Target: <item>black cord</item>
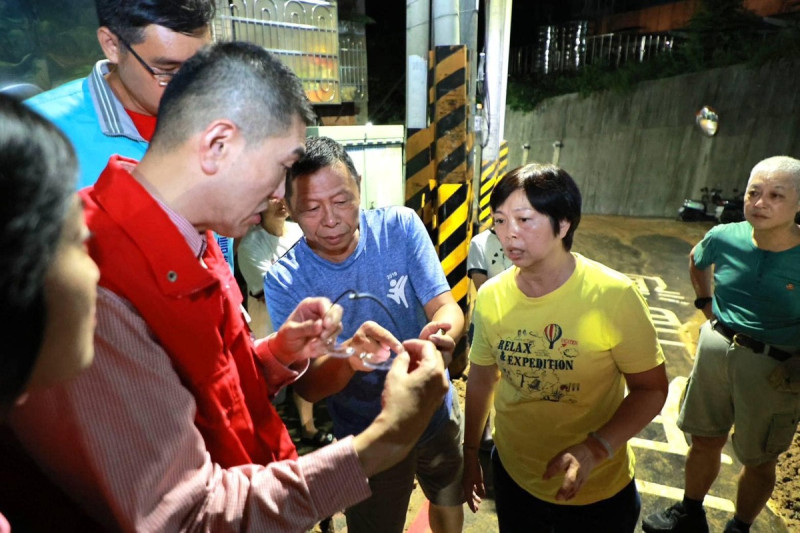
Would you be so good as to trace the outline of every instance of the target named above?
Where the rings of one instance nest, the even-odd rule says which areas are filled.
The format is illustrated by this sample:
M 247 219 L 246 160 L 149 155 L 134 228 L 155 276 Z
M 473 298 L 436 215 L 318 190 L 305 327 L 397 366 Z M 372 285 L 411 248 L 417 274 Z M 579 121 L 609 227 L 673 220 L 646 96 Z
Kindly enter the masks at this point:
M 365 299 L 371 300 L 378 304 L 385 313 L 388 316 L 398 335 L 401 335 L 401 330 L 391 313 L 385 305 L 377 297 L 370 293 L 364 292 L 358 292 L 352 289 L 347 289 L 334 300 L 331 305 L 331 308 L 340 301 L 343 297 L 348 296 L 348 299 L 352 300 Z

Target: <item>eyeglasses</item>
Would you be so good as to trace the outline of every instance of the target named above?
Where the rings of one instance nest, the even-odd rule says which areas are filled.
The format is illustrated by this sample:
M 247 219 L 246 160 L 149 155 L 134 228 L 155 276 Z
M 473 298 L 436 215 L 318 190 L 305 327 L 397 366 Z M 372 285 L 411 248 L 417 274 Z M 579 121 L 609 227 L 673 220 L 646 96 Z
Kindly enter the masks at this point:
M 127 41 L 118 35 L 117 36 L 118 39 L 135 58 L 141 65 L 157 82 L 159 86 L 166 87 L 172 80 L 176 73 L 177 72 L 158 72 L 145 62 L 143 58 L 137 53 Z
M 328 312 L 340 301 L 345 297 L 350 300 L 370 299 L 379 305 L 390 319 L 395 330 L 399 332 L 400 329 L 390 312 L 382 302 L 375 296 L 369 293 L 363 292 L 358 292 L 349 288 L 336 298 L 332 303 L 331 307 Z M 339 343 L 334 340 L 335 344 L 328 350 L 327 355 L 337 358 L 347 359 L 355 355 L 356 351 L 352 346 L 345 346 Z M 358 355 L 365 367 L 373 369 L 387 369 L 391 366 L 393 359 L 391 358 L 379 363 L 372 363 L 370 360 L 375 354 L 368 352 L 363 352 Z

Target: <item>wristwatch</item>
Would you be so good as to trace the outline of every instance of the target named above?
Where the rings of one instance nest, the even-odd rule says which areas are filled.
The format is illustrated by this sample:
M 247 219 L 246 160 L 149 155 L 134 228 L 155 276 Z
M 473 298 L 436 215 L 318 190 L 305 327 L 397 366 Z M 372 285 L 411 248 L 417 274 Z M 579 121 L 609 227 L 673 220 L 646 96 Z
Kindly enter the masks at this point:
M 705 308 L 708 303 L 712 302 L 713 298 L 713 297 L 708 296 L 710 297 L 699 297 L 695 299 L 694 304 L 696 308 L 701 310 Z

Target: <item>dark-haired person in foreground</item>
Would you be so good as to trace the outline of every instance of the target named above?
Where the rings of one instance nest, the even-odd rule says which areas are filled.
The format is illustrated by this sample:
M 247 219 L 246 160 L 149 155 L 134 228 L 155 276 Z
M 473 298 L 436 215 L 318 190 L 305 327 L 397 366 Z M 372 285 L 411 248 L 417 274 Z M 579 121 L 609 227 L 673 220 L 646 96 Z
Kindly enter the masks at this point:
M 502 533 L 529 531 L 563 533 L 590 531 L 608 533 L 634 532 L 640 510 L 640 498 L 634 482 L 634 458 L 627 441 L 649 423 L 665 403 L 668 387 L 663 355 L 644 299 L 630 278 L 569 250 L 581 217 L 581 195 L 574 181 L 565 171 L 555 166 L 531 164 L 510 171 L 494 186 L 490 201 L 495 230 L 512 267 L 485 282 L 479 291 L 473 315 L 474 335 L 470 353 L 471 364 L 466 394 L 466 423 L 464 449 L 464 491 L 474 512 L 485 492 L 478 450 L 493 395 L 496 414 L 492 458 L 494 487 L 499 528 Z
M 210 42 L 210 23 L 214 14 L 214 0 L 95 0 L 99 26 L 96 35 L 106 59 L 98 62 L 88 77 L 73 81 L 29 99 L 25 103 L 53 122 L 65 133 L 75 148 L 79 163 L 78 188 L 94 184 L 112 154 L 118 154 L 138 160 L 143 156 L 154 131 L 159 102 L 165 87 L 183 63 L 201 47 Z
M 94 311 L 98 270 L 85 248 L 89 234 L 83 220 L 81 205 L 74 189 L 77 166 L 74 153 L 68 141 L 53 125 L 8 97 L 0 94 L 0 238 L 0 246 L 5 251 L 0 257 L 0 331 L 6 342 L 0 353 L 0 422 L 16 402 L 24 402 L 26 390 L 33 391 L 73 377 L 91 363 L 93 356 Z M 0 533 L 9 532 L 8 522 L 0 514 Z M 37 494 L 21 494 L 20 498 L 36 498 Z M 0 478 L 0 484 L 6 485 L 12 481 Z
M 81 191 L 92 239 L 90 250 L 101 270 L 95 364 L 74 382 L 33 395 L 10 416 L 16 435 L 35 460 L 98 521 L 109 529 L 127 531 L 304 531 L 316 521 L 369 496 L 368 477 L 395 464 L 408 454 L 448 387 L 440 355 L 432 343 L 411 340 L 402 345 L 376 324 L 362 324 L 358 334 L 381 339 L 400 352 L 383 389 L 384 409 L 372 425 L 360 433 L 298 459 L 292 441 L 269 400 L 279 387 L 297 378 L 340 331 L 341 310 L 322 297 L 303 300 L 276 334 L 254 342 L 241 311 L 242 296 L 210 232 L 239 237 L 258 220 L 270 197 L 283 195 L 285 173 L 303 152 L 310 107 L 298 78 L 261 47 L 240 43 L 224 43 L 202 50 L 185 64 L 163 94 L 154 141 L 140 163 L 115 155 L 94 187 Z M 372 349 L 354 338 L 348 341 L 358 353 Z

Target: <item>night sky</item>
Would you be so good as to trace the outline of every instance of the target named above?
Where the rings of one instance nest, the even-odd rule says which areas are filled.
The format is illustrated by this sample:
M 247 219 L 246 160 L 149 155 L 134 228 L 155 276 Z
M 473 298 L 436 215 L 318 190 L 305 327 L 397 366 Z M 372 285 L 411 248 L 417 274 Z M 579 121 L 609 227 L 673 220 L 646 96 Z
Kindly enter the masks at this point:
M 373 21 L 367 27 L 367 45 L 369 80 L 369 103 L 370 119 L 377 123 L 403 123 L 405 110 L 405 17 L 406 3 L 401 0 L 365 0 L 367 16 Z M 594 21 L 608 15 L 641 9 L 662 4 L 671 3 L 675 0 L 513 0 L 512 7 L 510 42 L 512 48 L 526 45 L 535 44 L 541 26 L 562 24 L 570 21 L 583 20 Z M 481 22 L 478 37 L 478 49 L 482 49 L 485 8 L 486 0 L 479 0 Z
M 404 123 L 405 95 L 405 19 L 406 3 L 398 0 L 366 0 L 366 15 L 375 22 L 367 24 L 367 42 L 369 85 L 369 101 L 370 119 L 376 123 Z M 536 37 L 535 27 L 569 20 L 571 16 L 570 5 L 575 4 L 575 0 L 517 0 L 513 2 L 512 19 L 511 46 L 531 44 Z M 483 22 L 478 37 L 480 49 L 483 41 Z M 585 2 L 581 1 L 576 3 L 583 6 Z M 483 11 L 483 0 L 479 3 Z M 483 20 L 483 12 L 478 16 Z

